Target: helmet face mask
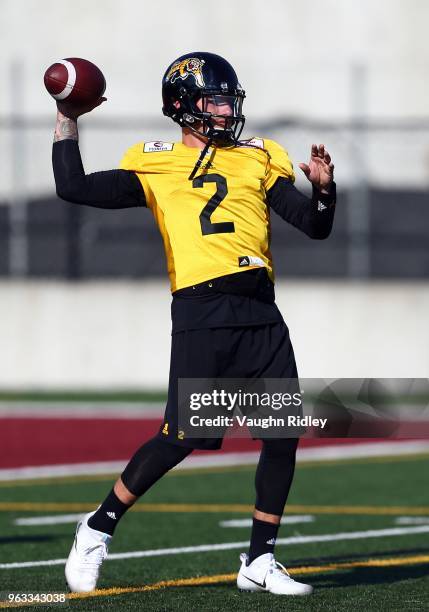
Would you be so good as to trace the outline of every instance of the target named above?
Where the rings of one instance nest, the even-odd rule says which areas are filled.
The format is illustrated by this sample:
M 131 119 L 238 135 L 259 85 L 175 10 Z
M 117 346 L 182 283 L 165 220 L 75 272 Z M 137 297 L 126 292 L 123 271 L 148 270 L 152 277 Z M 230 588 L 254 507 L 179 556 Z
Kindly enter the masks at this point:
M 234 144 L 239 138 L 244 126 L 245 119 L 242 113 L 243 96 L 239 96 L 207 93 L 203 93 L 198 100 L 191 100 L 191 108 L 182 114 L 183 125 L 198 135 L 208 138 L 210 137 L 216 144 L 224 146 Z
M 245 118 L 241 111 L 245 93 L 238 81 L 235 71 L 229 63 L 219 56 L 209 53 L 196 52 L 183 56 L 171 64 L 164 75 L 162 87 L 163 101 L 163 113 L 171 118 L 183 128 L 187 128 L 199 136 L 210 140 L 219 146 L 228 146 L 236 144 L 244 127 Z

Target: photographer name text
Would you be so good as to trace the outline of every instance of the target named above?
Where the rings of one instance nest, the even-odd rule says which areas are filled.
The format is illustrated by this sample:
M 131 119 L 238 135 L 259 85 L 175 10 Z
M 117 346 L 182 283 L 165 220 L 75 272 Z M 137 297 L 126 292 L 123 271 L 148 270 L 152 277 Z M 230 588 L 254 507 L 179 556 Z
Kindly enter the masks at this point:
M 252 418 L 250 417 L 237 415 L 233 417 L 221 416 L 210 418 L 201 417 L 197 415 L 192 415 L 189 420 L 191 427 L 232 427 L 235 421 L 239 427 L 259 427 L 265 429 L 273 427 L 317 427 L 323 430 L 327 422 L 327 418 L 314 418 L 308 415 L 299 417 L 290 415 L 286 418 L 277 418 L 272 416 Z

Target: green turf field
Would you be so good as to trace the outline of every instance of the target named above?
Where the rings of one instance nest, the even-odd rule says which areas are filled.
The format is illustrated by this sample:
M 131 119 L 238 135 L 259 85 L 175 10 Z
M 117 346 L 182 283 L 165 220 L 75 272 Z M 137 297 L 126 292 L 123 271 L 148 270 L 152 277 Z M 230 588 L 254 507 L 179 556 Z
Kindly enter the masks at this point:
M 277 558 L 298 578 L 313 584 L 316 593 L 308 598 L 283 598 L 265 594 L 238 593 L 233 580 L 239 566 L 238 555 L 245 547 L 228 549 L 109 560 L 104 565 L 98 591 L 88 597 L 78 596 L 50 608 L 38 605 L 37 609 L 92 610 L 210 611 L 237 610 L 249 612 L 279 610 L 334 611 L 377 610 L 382 611 L 427 610 L 429 606 L 429 497 L 427 456 L 416 456 L 299 464 L 288 506 L 288 513 L 314 516 L 313 522 L 281 525 L 279 537 L 328 535 L 327 541 L 309 541 L 277 545 Z M 224 520 L 247 518 L 253 501 L 253 467 L 236 467 L 172 472 L 154 487 L 118 527 L 110 553 L 245 542 L 249 536 L 249 528 L 225 528 L 218 524 Z M 0 563 L 25 562 L 66 558 L 72 542 L 75 524 L 16 526 L 13 521 L 18 518 L 74 513 L 93 507 L 109 489 L 112 479 L 98 476 L 12 484 L 0 483 Z M 62 565 L 0 569 L 0 592 L 66 592 Z M 414 517 L 420 524 L 398 525 L 396 521 L 401 516 Z M 388 529 L 408 529 L 410 533 L 385 535 L 379 532 Z M 344 533 L 360 533 L 355 539 L 345 539 Z M 361 533 L 372 530 L 373 537 Z

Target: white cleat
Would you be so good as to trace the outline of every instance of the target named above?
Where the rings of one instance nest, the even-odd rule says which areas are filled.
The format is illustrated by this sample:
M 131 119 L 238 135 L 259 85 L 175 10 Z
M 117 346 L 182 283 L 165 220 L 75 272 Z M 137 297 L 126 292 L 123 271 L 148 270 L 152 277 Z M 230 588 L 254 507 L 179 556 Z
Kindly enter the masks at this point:
M 107 556 L 111 536 L 91 528 L 87 525 L 87 521 L 94 513 L 94 512 L 85 515 L 77 525 L 75 539 L 65 567 L 65 576 L 70 589 L 74 592 L 87 592 L 95 590 L 102 563 Z
M 242 562 L 237 578 L 237 586 L 241 591 L 264 592 L 268 592 L 279 595 L 309 595 L 313 592 L 313 588 L 309 585 L 293 580 L 283 565 L 276 561 L 272 553 L 267 553 L 260 556 L 253 560 L 254 561 L 247 566 L 248 556 L 246 553 L 241 553 L 240 558 Z

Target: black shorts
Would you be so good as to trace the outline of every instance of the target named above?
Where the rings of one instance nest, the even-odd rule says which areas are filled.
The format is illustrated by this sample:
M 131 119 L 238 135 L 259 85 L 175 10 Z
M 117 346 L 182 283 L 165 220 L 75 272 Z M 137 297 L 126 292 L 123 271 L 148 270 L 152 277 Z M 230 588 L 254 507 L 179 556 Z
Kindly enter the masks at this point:
M 249 326 L 186 330 L 172 334 L 171 356 L 168 397 L 164 420 L 156 436 L 171 443 L 193 448 L 210 450 L 222 448 L 222 438 L 183 438 L 178 431 L 178 378 L 280 378 L 297 379 L 298 377 L 293 349 L 286 324 L 282 321 L 277 323 Z

